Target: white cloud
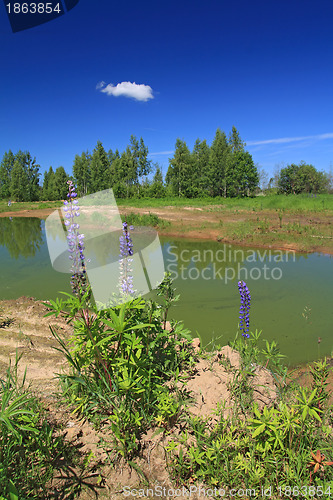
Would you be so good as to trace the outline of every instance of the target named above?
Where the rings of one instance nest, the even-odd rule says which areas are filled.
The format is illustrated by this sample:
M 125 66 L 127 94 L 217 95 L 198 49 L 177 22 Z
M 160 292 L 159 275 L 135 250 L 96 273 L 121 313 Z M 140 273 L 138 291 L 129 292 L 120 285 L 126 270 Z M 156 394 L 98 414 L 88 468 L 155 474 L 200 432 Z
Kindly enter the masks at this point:
M 133 98 L 139 101 L 147 101 L 154 98 L 152 91 L 152 89 L 149 85 L 139 84 L 128 82 L 123 82 L 119 83 L 115 86 L 111 83 L 105 86 L 105 82 L 101 82 L 97 84 L 96 88 L 102 92 L 108 95 L 116 97 L 123 96 Z
M 322 134 L 310 136 L 296 137 L 291 137 L 281 138 L 271 139 L 259 141 L 251 141 L 247 142 L 248 147 L 249 146 L 259 145 L 274 144 L 287 143 L 312 139 L 317 140 L 321 140 L 333 138 L 333 133 L 325 133 L 327 134 Z
M 96 86 L 96 89 L 99 90 L 104 87 L 106 83 L 103 81 L 99 82 Z
M 175 152 L 173 151 L 163 151 L 159 152 L 156 152 L 150 153 L 150 156 L 168 155 L 172 154 Z

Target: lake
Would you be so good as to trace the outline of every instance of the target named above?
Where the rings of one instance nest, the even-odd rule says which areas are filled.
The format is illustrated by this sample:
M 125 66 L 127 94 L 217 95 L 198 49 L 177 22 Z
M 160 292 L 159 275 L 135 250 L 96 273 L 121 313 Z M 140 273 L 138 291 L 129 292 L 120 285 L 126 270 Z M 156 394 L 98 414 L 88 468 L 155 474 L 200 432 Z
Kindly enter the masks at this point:
M 333 318 L 332 295 L 333 261 L 332 256 L 320 254 L 300 254 L 291 252 L 246 248 L 215 242 L 160 237 L 165 265 L 175 279 L 174 284 L 180 297 L 179 301 L 171 310 L 170 317 L 184 321 L 185 327 L 191 330 L 194 337 L 200 336 L 204 346 L 214 338 L 216 343 L 222 345 L 233 339 L 237 330 L 240 300 L 237 284 L 238 279 L 245 280 L 251 293 L 250 330 L 262 330 L 262 337 L 278 343 L 281 352 L 287 356 L 286 362 L 291 365 L 308 362 L 325 355 L 330 356 L 333 350 Z M 37 218 L 0 218 L 0 299 L 14 299 L 23 295 L 44 299 L 55 298 L 59 291 L 70 292 L 69 275 L 55 271 L 51 265 L 46 242 L 45 222 Z

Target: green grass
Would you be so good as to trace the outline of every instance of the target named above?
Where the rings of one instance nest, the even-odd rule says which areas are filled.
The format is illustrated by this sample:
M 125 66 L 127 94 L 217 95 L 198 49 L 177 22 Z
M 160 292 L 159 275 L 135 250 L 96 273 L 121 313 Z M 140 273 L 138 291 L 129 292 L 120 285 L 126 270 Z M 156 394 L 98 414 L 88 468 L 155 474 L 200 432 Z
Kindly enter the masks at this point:
M 23 210 L 30 210 L 45 209 L 52 208 L 56 209 L 58 207 L 62 206 L 62 201 L 38 202 L 13 202 L 9 208 L 7 200 L 0 200 L 0 213 L 7 212 L 15 212 Z
M 196 199 L 176 198 L 149 199 L 145 198 L 137 199 L 117 199 L 118 206 L 143 207 L 163 207 L 168 206 L 181 207 L 185 206 L 198 207 L 207 207 L 214 211 L 234 210 L 236 209 L 257 211 L 283 209 L 293 212 L 304 212 L 309 211 L 314 212 L 333 211 L 333 195 L 327 194 L 316 195 L 316 198 L 304 194 L 302 195 L 280 195 L 258 196 L 254 198 L 244 198 L 240 199 L 234 198 L 200 198 Z
M 219 405 L 215 413 L 216 423 L 208 427 L 206 420 L 199 416 L 189 418 L 181 434 L 171 440 L 166 447 L 171 475 L 178 486 L 199 483 L 206 489 L 222 488 L 228 493 L 232 488 L 239 489 L 251 491 L 256 498 L 264 498 L 261 494 L 262 489 L 272 488 L 268 496 L 274 499 L 284 497 L 283 493 L 298 495 L 303 492 L 303 498 L 312 499 L 316 493 L 324 498 L 332 497 L 333 490 L 333 436 L 332 432 L 333 414 L 333 405 L 328 403 L 327 380 L 330 369 L 326 360 L 317 362 L 309 369 L 312 375 L 312 386 L 308 388 L 300 387 L 298 383 L 287 377 L 287 369 L 282 365 L 276 343 L 264 341 L 264 349 L 260 345 L 260 332 L 256 332 L 248 339 L 236 339 L 232 346 L 241 354 L 241 366 L 235 373 L 229 388 L 235 402 L 230 415 L 225 417 L 223 405 Z M 259 409 L 258 405 L 253 403 L 253 388 L 251 384 L 255 368 L 263 365 L 269 368 L 276 381 L 278 397 L 274 404 Z M 316 453 L 323 466 L 315 469 L 316 460 L 312 454 Z M 231 367 L 221 359 L 227 370 Z
M 150 212 L 147 214 L 141 214 L 143 215 L 132 213 L 127 214 L 126 216 L 122 215 L 122 221 L 126 220 L 129 225 L 138 226 L 150 226 L 154 227 L 163 228 L 170 226 L 170 222 L 160 218 L 159 216 Z
M 10 364 L 4 378 L 0 380 L 0 500 L 41 499 L 50 498 L 46 495 L 49 489 L 47 485 L 52 479 L 60 457 L 63 461 L 63 465 L 73 466 L 78 465 L 79 460 L 75 449 L 65 442 L 63 436 L 55 437 L 54 433 L 56 429 L 48 423 L 45 411 L 40 401 L 25 386 L 25 376 L 20 384 L 18 381 L 17 368 L 20 357 L 16 356 L 16 361 L 13 368 Z
M 119 207 L 125 206 L 141 208 L 142 207 L 155 208 L 168 206 L 181 207 L 187 206 L 196 207 L 209 207 L 212 211 L 235 210 L 249 210 L 254 211 L 282 209 L 293 212 L 318 212 L 333 211 L 333 194 L 321 194 L 314 197 L 304 194 L 298 195 L 275 195 L 259 196 L 252 198 L 225 198 L 219 197 L 213 198 L 207 197 L 203 198 L 191 199 L 174 197 L 155 199 L 156 198 L 122 199 L 120 198 L 116 200 Z M 46 202 L 24 202 L 12 203 L 11 207 L 8 207 L 7 200 L 0 200 L 0 212 L 32 209 L 54 208 L 62 206 L 62 201 Z
M 149 214 L 137 214 L 133 212 L 125 215 L 121 215 L 121 218 L 124 223 L 125 219 L 129 225 L 138 226 L 149 226 L 161 229 L 170 226 L 170 222 L 165 220 L 161 218 L 157 215 L 153 213 L 149 212 Z M 93 212 L 92 214 L 87 215 L 83 213 L 80 214 L 80 223 L 84 222 L 87 223 L 92 222 L 95 224 L 108 227 L 110 223 L 110 218 L 103 213 L 99 212 Z

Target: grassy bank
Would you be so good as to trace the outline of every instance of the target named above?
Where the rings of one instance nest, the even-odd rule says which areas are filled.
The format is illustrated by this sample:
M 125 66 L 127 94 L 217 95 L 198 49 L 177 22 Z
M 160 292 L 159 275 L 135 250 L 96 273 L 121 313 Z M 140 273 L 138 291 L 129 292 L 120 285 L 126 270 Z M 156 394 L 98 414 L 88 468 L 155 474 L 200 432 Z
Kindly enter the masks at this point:
M 215 239 L 223 242 L 241 244 L 248 246 L 259 246 L 277 248 L 290 248 L 304 252 L 319 251 L 333 253 L 333 195 L 300 195 L 290 196 L 272 195 L 253 198 L 235 199 L 213 198 L 190 200 L 179 199 L 157 200 L 119 200 L 120 210 L 131 210 L 135 208 L 139 211 L 155 210 L 159 217 L 164 218 L 172 224 L 162 232 L 165 234 Z
M 315 220 L 305 214 L 296 217 L 289 213 L 277 214 L 273 212 L 255 215 L 236 210 L 233 215 L 221 215 L 218 222 L 214 219 L 199 221 L 192 221 L 185 218 L 174 222 L 161 233 L 165 235 L 186 236 L 190 238 L 208 238 L 222 242 L 253 247 L 265 247 L 281 249 L 291 249 L 302 252 L 320 252 L 333 253 L 333 225 L 329 217 L 320 217 Z
M 10 207 L 7 200 L 0 200 L 0 213 L 13 212 L 18 212 L 28 210 L 35 210 L 56 209 L 64 204 L 60 201 L 51 201 L 29 202 L 12 202 Z
M 191 238 L 209 239 L 248 246 L 291 249 L 307 252 L 319 251 L 333 254 L 333 195 L 317 195 L 316 197 L 307 195 L 285 196 L 274 195 L 240 199 L 209 198 L 205 199 L 143 199 L 117 200 L 120 212 L 123 218 L 126 216 L 132 225 L 151 225 L 157 228 L 160 233 L 167 236 L 183 236 Z M 57 207 L 61 206 L 61 202 L 40 202 L 38 203 L 14 203 L 10 208 L 12 215 L 36 215 L 44 218 Z M 0 213 L 4 214 L 8 212 L 7 202 L 0 202 Z M 107 213 L 96 214 L 96 219 L 107 221 Z
M 326 194 L 310 195 L 303 194 L 299 195 L 277 195 L 259 196 L 252 198 L 226 198 L 220 197 L 191 199 L 175 197 L 171 198 L 145 198 L 117 199 L 118 206 L 127 206 L 141 208 L 162 208 L 167 206 L 178 207 L 212 207 L 217 206 L 217 211 L 240 209 L 238 210 L 254 211 L 282 209 L 295 213 L 304 212 L 322 212 L 329 211 L 333 212 L 333 195 Z M 62 206 L 62 201 L 19 202 L 13 202 L 9 208 L 7 200 L 0 200 L 0 212 L 43 209 Z
M 118 206 L 128 206 L 140 208 L 148 207 L 149 208 L 159 208 L 167 206 L 180 207 L 188 206 L 189 207 L 196 207 L 219 206 L 218 210 L 232 210 L 237 209 L 249 211 L 253 210 L 256 211 L 271 209 L 271 210 L 280 209 L 284 209 L 293 212 L 312 212 L 333 211 L 333 195 L 323 194 L 314 196 L 301 194 L 303 195 L 279 195 L 259 196 L 252 198 L 225 198 L 221 197 L 192 199 L 182 198 L 172 198 L 150 199 L 143 198 L 139 199 L 117 199 Z

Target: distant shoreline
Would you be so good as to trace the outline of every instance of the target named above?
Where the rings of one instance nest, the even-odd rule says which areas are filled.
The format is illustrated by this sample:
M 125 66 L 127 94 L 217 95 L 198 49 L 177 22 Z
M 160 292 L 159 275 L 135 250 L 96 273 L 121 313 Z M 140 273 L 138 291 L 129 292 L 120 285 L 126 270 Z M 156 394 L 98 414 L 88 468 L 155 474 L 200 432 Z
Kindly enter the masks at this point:
M 122 216 L 133 212 L 137 214 L 147 214 L 151 212 L 170 223 L 170 226 L 158 230 L 159 235 L 180 238 L 217 241 L 225 243 L 255 248 L 265 248 L 273 250 L 288 250 L 303 253 L 310 253 L 317 252 L 333 256 L 333 241 L 332 236 L 326 234 L 310 235 L 308 229 L 327 231 L 331 222 L 331 216 L 325 213 L 307 214 L 283 214 L 282 231 L 279 226 L 276 213 L 272 210 L 261 211 L 259 223 L 259 216 L 249 210 L 243 210 L 236 214 L 229 211 L 214 212 L 202 207 L 179 207 L 171 206 L 151 208 L 147 207 L 130 207 L 119 205 L 119 210 Z M 25 209 L 17 211 L 8 211 L 0 213 L 0 217 L 35 217 L 43 219 L 47 218 L 57 207 L 41 209 Z M 251 234 L 242 234 L 242 227 L 248 223 Z M 286 233 L 282 233 L 283 227 L 292 227 Z M 235 229 L 235 235 L 230 231 L 230 227 Z M 250 223 L 254 228 L 251 233 Z M 237 223 L 240 228 L 237 234 Z M 301 232 L 304 226 L 304 234 Z M 255 225 L 259 228 L 257 232 Z

